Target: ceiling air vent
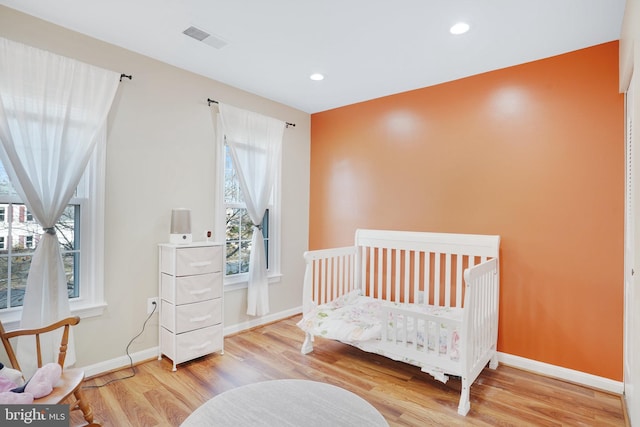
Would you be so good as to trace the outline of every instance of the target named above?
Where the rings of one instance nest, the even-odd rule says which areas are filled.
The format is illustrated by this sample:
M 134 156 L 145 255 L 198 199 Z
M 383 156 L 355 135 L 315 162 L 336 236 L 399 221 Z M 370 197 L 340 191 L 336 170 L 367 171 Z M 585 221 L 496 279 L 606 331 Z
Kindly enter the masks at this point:
M 191 26 L 182 32 L 182 33 L 217 49 L 220 49 L 228 44 L 225 40 L 193 26 Z

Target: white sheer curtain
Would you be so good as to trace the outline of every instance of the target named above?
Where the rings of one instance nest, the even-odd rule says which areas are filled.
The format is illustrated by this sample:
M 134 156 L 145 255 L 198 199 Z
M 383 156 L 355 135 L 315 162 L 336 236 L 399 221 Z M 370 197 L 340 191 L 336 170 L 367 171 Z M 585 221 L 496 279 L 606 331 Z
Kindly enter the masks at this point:
M 14 188 L 45 232 L 41 237 L 31 261 L 22 313 L 21 328 L 39 327 L 70 315 L 66 277 L 58 239 L 54 227 L 74 193 L 96 144 L 106 142 L 106 119 L 119 83 L 119 74 L 5 39 L 0 37 L 0 156 Z M 52 338 L 42 343 L 44 353 L 53 359 L 58 350 Z M 70 344 L 67 354 L 68 363 L 72 365 L 75 361 L 75 350 Z M 18 342 L 18 353 L 33 352 L 24 342 Z M 34 368 L 22 366 L 24 371 L 28 372 Z
M 280 162 L 281 151 L 285 122 L 259 114 L 220 103 L 219 108 L 223 135 L 229 148 L 250 218 L 254 226 L 250 253 L 247 304 L 247 314 L 254 316 L 263 315 L 269 313 L 268 280 L 263 236 L 259 226 L 268 206 Z

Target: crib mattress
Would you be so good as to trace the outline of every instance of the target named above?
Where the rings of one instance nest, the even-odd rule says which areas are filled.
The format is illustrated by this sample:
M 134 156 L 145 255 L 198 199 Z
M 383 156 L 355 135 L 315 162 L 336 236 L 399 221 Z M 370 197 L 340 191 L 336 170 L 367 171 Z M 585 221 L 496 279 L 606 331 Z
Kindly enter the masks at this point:
M 462 310 L 457 308 L 439 307 L 410 304 L 402 304 L 376 299 L 362 295 L 360 290 L 355 290 L 332 301 L 318 306 L 303 316 L 297 325 L 303 330 L 310 334 L 344 342 L 361 342 L 380 339 L 383 325 L 381 313 L 383 306 L 401 307 L 408 310 L 426 313 L 436 316 L 445 316 L 450 319 L 462 321 Z M 384 325 L 393 328 L 393 320 L 389 319 Z M 418 336 L 419 341 L 423 341 L 423 337 Z M 457 331 L 449 331 L 451 332 L 457 335 Z

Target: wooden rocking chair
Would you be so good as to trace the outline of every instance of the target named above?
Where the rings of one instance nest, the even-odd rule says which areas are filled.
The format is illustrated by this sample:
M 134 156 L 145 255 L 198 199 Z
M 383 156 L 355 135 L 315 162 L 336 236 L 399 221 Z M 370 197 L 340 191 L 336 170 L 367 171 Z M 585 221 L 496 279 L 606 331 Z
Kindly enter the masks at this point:
M 40 335 L 62 328 L 62 336 L 57 363 L 63 368 L 60 381 L 49 395 L 34 400 L 33 404 L 56 404 L 65 403 L 66 399 L 71 397 L 74 401 L 70 402 L 70 411 L 81 410 L 88 426 L 101 426 L 93 421 L 93 413 L 91 408 L 84 396 L 82 389 L 82 385 L 84 378 L 84 371 L 80 369 L 64 369 L 70 326 L 79 324 L 80 318 L 76 316 L 67 318 L 41 328 L 16 330 L 7 333 L 0 321 L 0 336 L 12 368 L 21 371 L 18 361 L 10 340 L 19 336 L 33 336 L 36 346 L 37 367 L 43 366 L 40 342 Z

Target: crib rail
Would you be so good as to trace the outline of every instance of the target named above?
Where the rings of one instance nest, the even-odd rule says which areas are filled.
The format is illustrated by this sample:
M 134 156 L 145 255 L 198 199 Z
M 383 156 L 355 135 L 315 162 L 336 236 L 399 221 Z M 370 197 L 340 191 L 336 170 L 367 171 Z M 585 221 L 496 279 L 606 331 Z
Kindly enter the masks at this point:
M 448 380 L 448 375 L 461 375 L 460 353 L 461 347 L 460 335 L 462 327 L 461 309 L 450 309 L 449 313 L 441 312 L 436 314 L 419 312 L 402 307 L 384 306 L 381 313 L 383 324 L 379 346 L 382 350 L 383 354 L 392 358 L 396 355 L 401 356 L 405 361 L 421 367 L 426 372 L 443 382 Z
M 493 259 L 465 271 L 465 281 L 466 285 L 465 306 L 463 321 L 464 326 L 461 338 L 466 344 L 462 349 L 462 357 L 466 364 L 465 370 L 474 380 L 490 360 L 493 369 L 497 366 L 496 347 L 498 331 L 499 303 L 499 284 L 498 259 Z
M 408 303 L 463 308 L 464 294 L 465 290 L 464 286 L 463 271 L 489 259 L 498 257 L 499 236 L 441 233 L 392 231 L 386 230 L 361 230 L 356 232 L 356 241 L 361 259 L 358 264 L 360 269 L 358 276 L 362 278 L 363 290 L 366 295 L 396 303 Z
M 307 313 L 316 305 L 324 304 L 357 288 L 355 267 L 358 247 L 352 246 L 304 252 L 304 257 L 306 265 L 303 288 L 303 313 Z
M 489 259 L 498 258 L 499 236 L 378 230 L 360 230 L 356 232 L 355 246 L 308 251 L 304 255 L 306 266 L 303 295 L 303 312 L 307 313 L 313 306 L 326 303 L 357 288 L 362 289 L 363 294 L 390 302 L 462 308 L 465 298 L 464 271 Z

